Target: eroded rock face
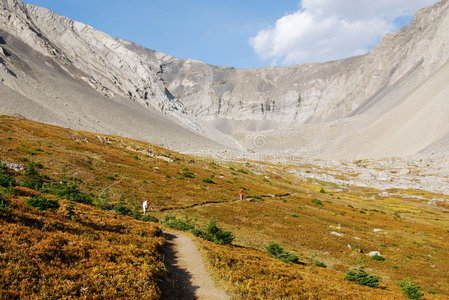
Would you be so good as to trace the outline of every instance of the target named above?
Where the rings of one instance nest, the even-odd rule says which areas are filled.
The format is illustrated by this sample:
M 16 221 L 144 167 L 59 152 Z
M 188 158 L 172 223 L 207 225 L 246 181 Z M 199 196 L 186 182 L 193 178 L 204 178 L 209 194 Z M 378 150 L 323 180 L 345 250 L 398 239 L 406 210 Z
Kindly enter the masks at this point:
M 360 139 L 354 139 L 357 134 L 369 141 L 385 140 L 371 124 L 382 117 L 396 105 L 405 103 L 410 92 L 424 83 L 440 69 L 447 65 L 449 54 L 449 1 L 445 0 L 417 13 L 411 24 L 396 33 L 387 35 L 379 45 L 368 54 L 332 62 L 275 68 L 245 69 L 212 66 L 198 61 L 177 59 L 169 55 L 144 48 L 130 42 L 113 38 L 87 25 L 65 18 L 45 9 L 25 4 L 17 0 L 0 0 L 0 32 L 14 37 L 50 60 L 45 63 L 53 68 L 61 68 L 77 81 L 84 83 L 103 97 L 114 99 L 118 97 L 126 98 L 140 105 L 143 110 L 156 110 L 170 117 L 176 123 L 220 143 L 233 144 L 232 136 L 249 148 L 255 132 L 263 132 L 267 139 L 266 145 L 276 151 L 286 149 L 292 150 L 313 149 L 313 154 L 336 153 L 343 143 L 357 149 Z M 39 97 L 18 84 L 17 79 L 32 82 L 32 72 L 27 70 L 26 63 L 19 64 L 9 60 L 0 42 L 0 80 L 11 90 L 32 100 Z M 401 148 L 381 154 L 401 155 L 429 147 L 435 140 L 418 145 L 408 152 Z M 353 150 L 358 156 L 379 154 L 369 147 Z M 289 144 L 278 143 L 284 135 Z M 365 130 L 363 134 L 353 132 L 354 128 Z M 413 144 L 408 132 L 404 137 L 409 139 L 408 143 Z M 445 148 L 448 143 L 439 142 L 440 147 Z M 434 139 L 444 138 L 442 133 Z M 120 128 L 113 128 L 115 132 L 120 132 Z M 410 122 L 405 118 L 404 123 Z
M 151 106 L 163 112 L 174 114 L 181 123 L 184 123 L 193 129 L 200 131 L 200 125 L 187 116 L 179 117 L 179 115 L 185 114 L 185 110 L 181 102 L 171 96 L 153 70 L 159 69 L 158 61 L 149 55 L 145 55 L 128 49 L 130 42 L 113 38 L 89 26 L 58 15 L 44 8 L 28 5 L 16 0 L 2 0 L 0 4 L 3 8 L 0 12 L 0 28 L 17 37 L 37 51 L 46 56 L 53 58 L 62 66 L 72 65 L 81 71 L 77 74 L 70 70 L 74 78 L 84 81 L 101 94 L 111 98 L 117 95 L 125 96 L 145 106 Z
M 172 58 L 161 62 L 162 71 L 159 75 L 175 97 L 181 100 L 189 112 L 201 119 L 238 119 L 291 121 L 297 123 L 310 121 L 314 122 L 339 119 L 352 113 L 386 88 L 393 86 L 412 72 L 420 73 L 420 78 L 415 82 L 416 86 L 448 61 L 449 49 L 447 30 L 448 26 L 448 2 L 444 1 L 432 7 L 420 11 L 410 25 L 396 33 L 388 35 L 371 53 L 362 56 L 326 63 L 277 68 L 268 68 L 241 70 L 211 66 L 197 61 Z
M 148 50 L 143 53 L 129 49 L 131 43 L 113 38 L 88 26 L 57 15 L 45 9 L 25 4 L 16 0 L 0 0 L 0 96 L 0 113 L 15 115 L 19 114 L 30 119 L 71 128 L 94 131 L 136 138 L 177 150 L 209 148 L 224 149 L 219 144 L 238 149 L 238 144 L 231 138 L 210 127 L 203 124 L 188 114 L 181 102 L 171 95 L 154 71 L 159 67 L 153 51 Z M 217 137 L 217 142 L 211 141 L 210 136 Z

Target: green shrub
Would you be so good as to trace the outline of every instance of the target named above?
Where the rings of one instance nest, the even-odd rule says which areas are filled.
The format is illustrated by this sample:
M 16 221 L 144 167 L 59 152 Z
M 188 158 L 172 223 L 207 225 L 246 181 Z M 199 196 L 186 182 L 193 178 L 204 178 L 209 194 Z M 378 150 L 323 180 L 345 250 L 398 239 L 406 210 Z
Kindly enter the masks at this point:
M 195 176 L 196 175 L 192 172 L 188 170 L 187 170 L 183 172 L 182 175 L 183 177 L 188 178 L 194 178 Z
M 43 186 L 42 191 L 55 195 L 59 198 L 61 198 L 84 204 L 92 204 L 95 197 L 91 192 L 87 194 L 81 191 L 80 190 L 78 184 L 81 180 L 77 178 L 68 178 L 64 176 L 63 177 L 59 184 L 54 184 L 49 187 Z
M 40 165 L 37 163 L 32 162 L 28 162 L 27 167 L 25 171 L 25 179 L 22 185 L 29 188 L 36 190 L 40 190 L 42 187 L 44 183 L 44 176 L 40 174 L 38 170 L 37 169 Z
M 9 185 L 16 186 L 17 184 L 14 177 L 13 177 L 9 175 L 0 173 L 0 186 L 4 187 L 8 187 Z
M 60 206 L 57 200 L 53 200 L 45 198 L 45 197 L 36 196 L 32 198 L 26 199 L 26 203 L 30 206 L 36 208 L 41 211 L 43 211 L 49 209 L 56 209 Z
M 15 186 L 17 185 L 17 182 L 16 182 L 14 177 L 10 171 L 7 166 L 4 162 L 0 160 L 0 186 L 4 187 Z
M 315 198 L 310 201 L 315 204 L 317 206 L 323 206 L 323 204 L 321 200 Z
M 10 210 L 10 208 L 8 204 L 6 203 L 0 203 L 0 212 L 5 212 L 9 210 Z
M 284 249 L 278 244 L 273 242 L 267 247 L 267 251 L 269 255 L 275 258 L 276 258 L 284 252 Z
M 236 171 L 244 174 L 249 174 L 247 173 L 249 172 L 244 169 L 239 169 Z
M 294 254 L 286 251 L 278 244 L 273 242 L 267 247 L 267 251 L 269 255 L 282 261 L 286 263 L 299 263 L 299 258 Z
M 8 204 L 8 202 L 5 198 L 3 194 L 0 191 L 0 212 L 3 211 L 8 211 L 10 208 Z
M 234 239 L 233 234 L 229 231 L 225 231 L 218 227 L 215 221 L 211 220 L 208 225 L 205 226 L 201 229 L 196 227 L 196 223 L 187 217 L 185 220 L 179 220 L 173 215 L 166 215 L 163 224 L 172 228 L 180 230 L 192 232 L 192 233 L 201 238 L 215 243 L 221 245 L 226 245 L 231 243 Z
M 405 295 L 410 299 L 419 299 L 425 294 L 420 291 L 420 286 L 415 285 L 411 280 L 404 280 L 406 281 L 399 282 L 398 285 L 402 290 L 404 294 Z
M 385 259 L 383 256 L 376 254 L 370 258 L 373 260 L 380 261 L 384 261 Z
M 130 215 L 131 211 L 131 209 L 124 205 L 120 205 L 116 207 L 115 206 L 114 210 L 117 214 L 121 215 L 125 215 L 126 216 Z
M 133 210 L 132 217 L 138 220 L 141 220 L 143 215 L 142 214 L 140 210 L 140 207 L 139 206 L 135 206 Z
M 194 223 L 193 225 L 190 219 L 186 219 L 185 221 L 179 220 L 173 215 L 166 215 L 164 219 L 163 224 L 175 229 L 186 231 L 190 231 L 194 229 L 195 227 Z
M 320 190 L 320 193 L 326 193 L 324 189 L 322 187 Z
M 354 269 L 347 272 L 344 278 L 346 280 L 356 282 L 357 284 L 364 285 L 371 287 L 376 288 L 379 286 L 379 277 L 372 275 L 365 271 L 363 267 L 359 267 L 358 269 Z
M 122 215 L 130 215 L 131 213 L 131 209 L 125 205 L 125 198 L 123 194 L 120 198 L 118 205 L 114 206 L 114 210 L 117 214 Z
M 103 210 L 109 211 L 114 209 L 114 206 L 111 202 L 109 196 L 109 188 L 106 188 L 100 195 L 99 197 L 95 199 L 95 206 L 96 206 Z
M 217 223 L 213 220 L 211 220 L 209 224 L 203 229 L 205 230 L 197 230 L 193 231 L 193 233 L 202 238 L 206 240 L 211 241 L 217 244 L 222 245 L 226 245 L 231 243 L 234 239 L 232 232 L 228 231 L 224 231 L 215 224 Z
M 34 164 L 35 168 L 39 169 L 43 169 L 44 168 L 43 164 L 39 162 L 35 162 Z M 42 151 L 40 149 L 38 150 L 37 148 L 37 151 Z
M 73 201 L 71 199 L 66 207 L 67 216 L 70 218 L 72 218 L 75 214 L 74 215 L 74 210 L 75 206 Z
M 299 262 L 299 260 L 298 256 L 294 254 L 289 252 L 286 252 L 277 258 L 279 259 L 285 263 L 295 263 L 295 264 Z
M 327 265 L 325 263 L 313 260 L 310 262 L 310 263 L 319 267 L 326 268 L 327 268 Z
M 205 178 L 201 180 L 205 183 L 215 184 L 215 182 L 209 178 Z
M 151 215 L 148 214 L 143 216 L 139 219 L 146 222 L 153 222 L 158 223 L 159 221 L 159 219 Z
M 264 199 L 260 196 L 254 195 L 250 198 L 261 200 L 262 200 Z

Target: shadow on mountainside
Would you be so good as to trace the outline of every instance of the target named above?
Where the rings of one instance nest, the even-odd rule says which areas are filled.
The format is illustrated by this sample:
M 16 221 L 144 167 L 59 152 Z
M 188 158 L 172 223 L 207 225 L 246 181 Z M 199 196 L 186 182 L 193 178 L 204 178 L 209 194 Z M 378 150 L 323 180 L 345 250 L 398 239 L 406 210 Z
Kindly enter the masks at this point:
M 197 299 L 195 291 L 199 288 L 192 284 L 192 276 L 188 270 L 179 267 L 179 261 L 175 248 L 174 240 L 176 236 L 170 233 L 164 232 L 163 236 L 166 240 L 166 245 L 164 251 L 164 262 L 168 271 L 168 275 L 164 282 L 161 284 L 162 294 L 161 299 L 171 300 L 178 299 Z

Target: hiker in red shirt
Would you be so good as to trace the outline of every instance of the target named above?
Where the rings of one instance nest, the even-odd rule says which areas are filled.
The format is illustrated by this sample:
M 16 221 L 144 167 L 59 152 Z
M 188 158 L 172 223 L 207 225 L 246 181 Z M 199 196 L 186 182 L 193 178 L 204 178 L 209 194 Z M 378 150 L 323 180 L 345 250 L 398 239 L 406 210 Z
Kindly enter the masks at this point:
M 243 200 L 244 195 L 243 190 L 242 188 L 239 193 L 240 195 L 240 200 Z

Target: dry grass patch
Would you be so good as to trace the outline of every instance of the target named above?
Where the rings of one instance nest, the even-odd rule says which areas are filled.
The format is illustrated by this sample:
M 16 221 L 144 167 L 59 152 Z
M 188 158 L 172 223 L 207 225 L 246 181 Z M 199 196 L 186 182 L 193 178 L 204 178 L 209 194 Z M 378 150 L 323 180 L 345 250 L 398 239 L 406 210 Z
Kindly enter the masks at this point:
M 86 205 L 75 204 L 73 220 L 66 216 L 67 201 L 60 200 L 61 207 L 57 210 L 41 212 L 26 205 L 24 197 L 13 197 L 8 200 L 8 210 L 0 210 L 0 251 L 0 294 L 6 298 L 65 298 L 69 297 L 78 298 L 111 298 L 130 297 L 156 299 L 160 296 L 157 280 L 164 276 L 165 271 L 160 250 L 164 242 L 159 236 L 160 230 L 155 224 L 136 221 L 109 213 L 105 213 Z
M 367 299 L 396 299 L 401 297 L 396 288 L 374 289 L 363 287 L 343 280 L 343 274 L 311 265 L 306 266 L 287 264 L 270 257 L 266 254 L 256 250 L 232 246 L 224 247 L 201 241 L 200 246 L 215 277 L 238 299 L 303 299 L 308 298 L 321 299 L 325 298 L 340 299 L 350 298 Z

